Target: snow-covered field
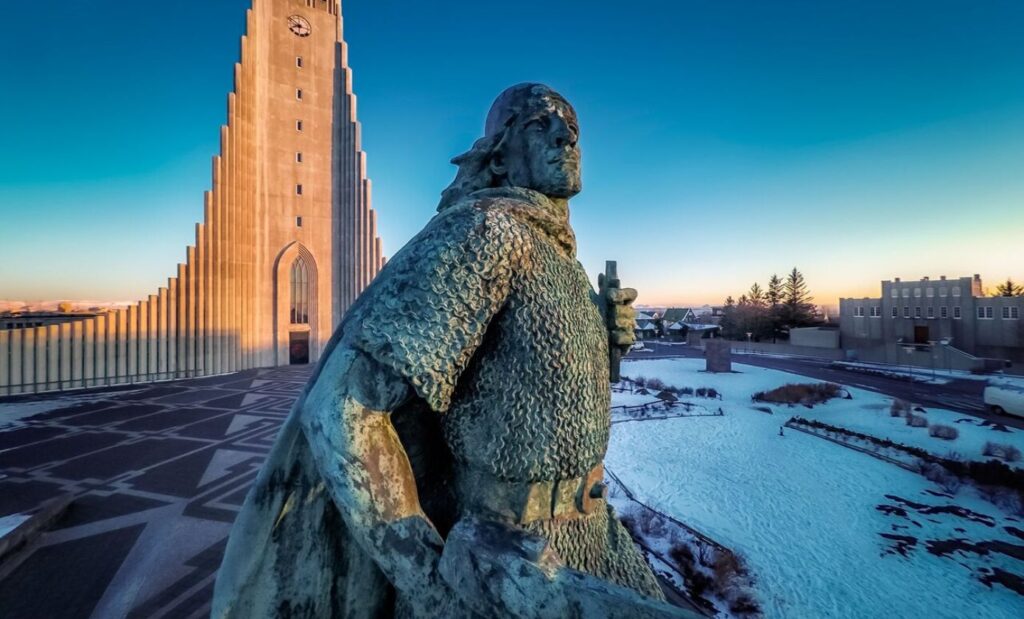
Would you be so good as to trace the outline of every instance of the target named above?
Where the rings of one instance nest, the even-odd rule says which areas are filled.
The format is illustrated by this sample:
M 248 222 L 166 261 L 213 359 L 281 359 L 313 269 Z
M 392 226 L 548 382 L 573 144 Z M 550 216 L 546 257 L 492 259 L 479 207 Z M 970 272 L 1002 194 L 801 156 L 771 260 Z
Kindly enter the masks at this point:
M 983 500 L 967 485 L 953 498 L 937 496 L 934 485 L 918 474 L 817 437 L 787 429 L 782 437 L 778 430 L 793 414 L 924 447 L 941 455 L 953 448 L 971 459 L 981 458 L 973 450 L 986 439 L 1020 444 L 1022 432 L 1008 434 L 965 423 L 956 424 L 957 413 L 928 410 L 929 421 L 951 422 L 962 434 L 953 444 L 929 437 L 925 428 L 908 428 L 902 419 L 888 417 L 888 398 L 853 388 L 851 400 L 834 400 L 814 408 L 770 406 L 774 414 L 754 410 L 750 395 L 788 383 L 819 381 L 778 371 L 735 364 L 733 374 L 702 373 L 703 359 L 630 360 L 622 368 L 623 376 L 655 378 L 677 387 L 712 387 L 723 394 L 724 417 L 694 417 L 615 424 L 606 463 L 646 504 L 671 515 L 745 556 L 756 582 L 756 590 L 767 617 L 970 617 L 1024 617 L 1024 597 L 996 583 L 990 588 L 980 581 L 985 569 L 999 568 L 1017 574 L 1024 574 L 1024 562 L 1002 553 L 943 552 L 934 542 L 957 539 L 979 542 L 997 541 L 1022 547 L 1024 540 L 1010 532 L 1024 529 L 1024 523 Z M 613 405 L 622 404 L 625 396 L 613 393 Z M 941 505 L 964 508 L 942 511 Z

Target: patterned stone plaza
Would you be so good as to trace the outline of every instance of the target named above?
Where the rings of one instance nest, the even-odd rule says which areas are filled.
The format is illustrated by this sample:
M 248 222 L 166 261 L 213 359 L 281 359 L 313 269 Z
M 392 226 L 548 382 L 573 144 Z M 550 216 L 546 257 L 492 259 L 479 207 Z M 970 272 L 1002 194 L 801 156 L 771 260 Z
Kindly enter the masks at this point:
M 0 562 L 0 617 L 7 619 L 53 619 L 130 617 L 152 619 L 208 616 L 215 576 L 232 523 L 288 411 L 311 372 L 311 366 L 293 366 L 105 391 L 23 398 L 18 404 L 49 409 L 0 429 L 0 516 L 30 512 L 47 501 L 70 494 L 74 500 L 63 516 L 23 548 Z

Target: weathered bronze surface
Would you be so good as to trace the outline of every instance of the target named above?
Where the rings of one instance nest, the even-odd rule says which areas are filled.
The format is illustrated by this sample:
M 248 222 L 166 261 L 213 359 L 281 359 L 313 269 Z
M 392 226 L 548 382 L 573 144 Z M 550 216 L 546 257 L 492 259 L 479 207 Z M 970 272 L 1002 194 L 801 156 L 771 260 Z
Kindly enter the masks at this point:
M 488 115 L 484 136 L 454 161 L 460 168 L 431 222 L 392 259 L 346 315 L 305 392 L 295 406 L 234 527 L 215 590 L 213 617 L 668 617 L 689 615 L 665 603 L 653 574 L 605 500 L 601 468 L 609 434 L 609 345 L 631 345 L 635 291 L 615 286 L 596 294 L 575 255 L 575 239 L 568 221 L 568 199 L 581 190 L 576 112 L 562 96 L 542 84 L 522 84 L 502 92 Z

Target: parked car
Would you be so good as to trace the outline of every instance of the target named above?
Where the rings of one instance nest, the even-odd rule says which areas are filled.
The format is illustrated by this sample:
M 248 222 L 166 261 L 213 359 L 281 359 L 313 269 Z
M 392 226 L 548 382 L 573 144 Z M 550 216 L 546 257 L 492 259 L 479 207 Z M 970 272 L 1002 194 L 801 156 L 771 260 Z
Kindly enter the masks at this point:
M 993 413 L 1005 414 L 1024 417 L 1024 386 L 1019 384 L 995 380 L 985 388 L 983 397 L 984 403 Z

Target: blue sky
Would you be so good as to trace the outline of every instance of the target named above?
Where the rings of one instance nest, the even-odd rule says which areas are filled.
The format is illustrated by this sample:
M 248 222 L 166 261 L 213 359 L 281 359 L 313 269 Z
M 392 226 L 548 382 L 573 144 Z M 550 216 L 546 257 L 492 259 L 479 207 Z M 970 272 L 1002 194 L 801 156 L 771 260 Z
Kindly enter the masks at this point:
M 880 279 L 981 273 L 990 286 L 1009 275 L 1024 280 L 1024 3 L 1017 1 L 798 2 L 651 0 L 619 3 L 572 0 L 506 2 L 350 0 L 342 5 L 380 231 L 391 254 L 425 223 L 455 169 L 447 162 L 478 137 L 487 108 L 500 89 L 521 81 L 545 81 L 564 93 L 579 109 L 584 153 L 584 192 L 571 204 L 582 263 L 592 274 L 616 258 L 624 283 L 639 288 L 642 303 L 714 303 L 796 265 L 804 271 L 818 301 L 876 293 Z M 226 106 L 247 0 L 183 1 L 152 5 L 104 0 L 76 0 L 48 10 L 45 19 L 4 20 L 0 31 L 0 265 L 0 299 L 134 299 L 149 293 L 171 276 L 192 238 Z

